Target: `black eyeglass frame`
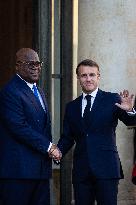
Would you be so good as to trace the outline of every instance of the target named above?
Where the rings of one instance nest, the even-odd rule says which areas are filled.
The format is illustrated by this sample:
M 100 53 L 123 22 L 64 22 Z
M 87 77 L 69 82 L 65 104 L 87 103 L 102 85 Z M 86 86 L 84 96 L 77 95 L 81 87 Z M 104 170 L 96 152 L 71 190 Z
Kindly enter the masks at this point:
M 20 65 L 21 64 L 26 65 L 31 68 L 36 67 L 42 67 L 43 63 L 44 62 L 36 61 L 18 61 L 17 60 L 16 65 Z

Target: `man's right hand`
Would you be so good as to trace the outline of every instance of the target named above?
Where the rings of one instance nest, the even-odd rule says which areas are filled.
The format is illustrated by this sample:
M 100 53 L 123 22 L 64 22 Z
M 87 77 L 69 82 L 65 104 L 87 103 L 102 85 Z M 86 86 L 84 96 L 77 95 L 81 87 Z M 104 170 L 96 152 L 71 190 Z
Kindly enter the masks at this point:
M 49 158 L 50 156 L 53 160 L 57 161 L 60 161 L 61 157 L 62 159 L 62 154 L 58 147 L 54 144 L 53 143 L 49 151 Z

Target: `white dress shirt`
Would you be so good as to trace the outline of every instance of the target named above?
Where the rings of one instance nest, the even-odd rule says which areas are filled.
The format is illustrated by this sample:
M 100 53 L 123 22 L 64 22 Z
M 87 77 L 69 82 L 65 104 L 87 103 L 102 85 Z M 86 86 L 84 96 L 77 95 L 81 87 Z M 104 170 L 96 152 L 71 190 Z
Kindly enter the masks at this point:
M 84 111 L 87 104 L 86 95 L 87 95 L 89 94 L 85 94 L 83 91 L 82 105 L 82 116 L 83 118 Z M 88 95 L 91 95 L 91 104 L 90 111 L 91 111 L 94 101 L 98 91 L 98 88 L 95 90 L 90 94 Z

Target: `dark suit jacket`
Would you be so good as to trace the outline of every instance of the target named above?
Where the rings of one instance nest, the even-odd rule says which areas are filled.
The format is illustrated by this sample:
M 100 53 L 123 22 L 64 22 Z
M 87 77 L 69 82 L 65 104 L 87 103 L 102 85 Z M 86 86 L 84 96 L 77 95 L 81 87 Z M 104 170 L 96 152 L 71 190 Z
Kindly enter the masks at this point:
M 17 75 L 0 91 L 0 178 L 6 178 L 19 179 L 23 178 L 34 179 L 45 179 L 51 177 L 51 160 L 48 156 L 47 151 L 51 138 L 50 120 L 47 105 L 43 93 L 39 90 L 45 104 L 46 110 L 46 114 L 44 111 L 38 99 L 36 98 L 31 90 L 23 80 L 21 80 Z
M 73 162 L 73 180 L 82 180 L 87 174 L 88 170 L 97 178 L 122 178 L 123 176 L 121 165 L 117 149 L 116 142 L 116 134 L 115 130 L 118 123 L 118 119 L 122 121 L 127 125 L 136 124 L 136 116 L 130 116 L 124 111 L 119 108 L 115 105 L 116 102 L 120 102 L 120 98 L 118 94 L 103 91 L 99 89 L 90 114 L 89 122 L 89 126 L 87 128 L 84 124 L 81 114 L 82 112 L 82 96 L 77 98 L 66 106 L 66 110 L 64 118 L 64 123 L 63 134 L 59 141 L 58 146 L 64 156 L 70 148 L 76 143 L 74 151 Z

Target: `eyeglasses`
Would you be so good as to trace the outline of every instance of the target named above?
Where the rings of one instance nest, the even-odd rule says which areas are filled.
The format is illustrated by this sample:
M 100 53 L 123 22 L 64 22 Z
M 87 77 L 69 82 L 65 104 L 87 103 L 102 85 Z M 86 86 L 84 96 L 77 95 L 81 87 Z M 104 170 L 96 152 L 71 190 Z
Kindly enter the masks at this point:
M 38 68 L 42 66 L 43 64 L 43 62 L 37 61 L 32 61 L 24 62 L 26 61 L 23 62 L 19 61 L 15 64 L 17 65 L 22 64 L 29 67 L 30 68 L 34 68 L 34 67 Z

